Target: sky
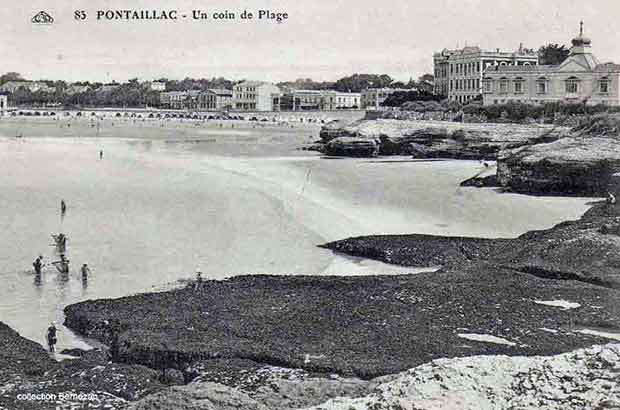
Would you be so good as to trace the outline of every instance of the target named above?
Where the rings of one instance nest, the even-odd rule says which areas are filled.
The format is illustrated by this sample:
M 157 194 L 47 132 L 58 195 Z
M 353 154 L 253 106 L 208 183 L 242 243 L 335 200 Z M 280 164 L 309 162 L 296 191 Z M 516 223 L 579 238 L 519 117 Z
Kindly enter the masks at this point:
M 0 16 L 0 72 L 16 71 L 29 79 L 112 81 L 122 82 L 135 77 L 144 80 L 166 77 L 170 79 L 224 77 L 236 80 L 251 79 L 277 82 L 305 78 L 323 81 L 332 81 L 353 73 L 385 73 L 402 82 L 433 70 L 432 54 L 445 48 L 478 45 L 485 49 L 516 50 L 521 42 L 526 48 L 535 48 L 548 43 L 568 44 L 578 32 L 580 19 L 584 21 L 585 32 L 592 40 L 594 54 L 603 62 L 620 62 L 620 43 L 616 30 L 620 7 L 619 0 L 425 0 L 311 0 L 307 1 L 267 0 L 131 0 L 29 0 L 18 2 L 3 1 Z M 189 17 L 174 21 L 112 21 L 95 19 L 97 10 L 175 10 Z M 288 13 L 288 20 L 281 23 L 267 20 L 240 20 L 239 15 L 243 10 Z M 34 25 L 30 18 L 43 9 L 56 20 L 48 25 Z M 237 20 L 217 21 L 211 18 L 213 13 L 227 11 L 237 13 Z M 193 9 L 207 12 L 208 20 L 192 20 Z M 76 9 L 87 12 L 87 20 L 80 21 L 73 19 Z

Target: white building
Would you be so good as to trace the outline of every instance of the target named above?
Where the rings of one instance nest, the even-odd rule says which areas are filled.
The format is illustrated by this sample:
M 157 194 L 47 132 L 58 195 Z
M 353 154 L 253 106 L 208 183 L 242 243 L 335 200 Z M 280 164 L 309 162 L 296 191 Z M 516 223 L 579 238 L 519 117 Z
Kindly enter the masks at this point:
M 149 88 L 154 91 L 165 91 L 166 89 L 166 83 L 162 81 L 153 81 L 149 83 Z
M 530 66 L 538 64 L 538 56 L 535 50 L 524 48 L 521 44 L 518 49 L 513 52 L 505 52 L 498 49 L 494 51 L 485 51 L 476 46 L 453 50 L 446 49 L 434 54 L 435 80 L 434 85 L 436 94 L 445 95 L 450 99 L 463 103 L 479 97 L 482 92 L 482 80 L 485 69 L 490 66 Z
M 252 111 L 275 111 L 279 110 L 279 103 L 281 95 L 281 90 L 274 84 L 266 82 L 256 81 L 244 81 L 233 86 L 233 106 L 235 110 Z
M 503 104 L 509 102 L 516 102 L 539 103 L 553 102 L 597 104 L 620 105 L 620 65 L 612 63 L 601 64 L 591 51 L 591 40 L 583 35 L 583 22 L 579 36 L 573 39 L 569 57 L 559 65 L 521 66 L 493 66 L 486 69 L 484 73 L 483 86 L 483 105 Z

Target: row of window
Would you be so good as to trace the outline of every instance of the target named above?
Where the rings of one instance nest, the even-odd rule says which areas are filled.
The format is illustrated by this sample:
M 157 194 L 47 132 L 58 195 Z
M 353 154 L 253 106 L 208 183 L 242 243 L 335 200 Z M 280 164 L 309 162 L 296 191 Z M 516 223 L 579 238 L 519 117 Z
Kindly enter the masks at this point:
M 449 64 L 449 70 L 451 75 L 456 75 L 465 76 L 475 74 L 479 74 L 483 70 L 490 66 L 496 65 L 505 66 L 514 64 L 504 61 L 485 61 L 482 68 L 480 60 L 476 62 L 464 63 L 453 63 Z M 448 69 L 447 64 L 443 64 L 435 68 L 435 76 L 441 78 L 448 77 Z M 515 62 L 514 65 L 521 65 L 528 66 L 532 64 L 537 64 L 534 62 L 523 61 L 519 62 Z
M 479 73 L 481 69 L 481 64 L 479 60 L 478 62 L 462 63 L 450 64 L 450 74 L 467 75 L 474 72 Z
M 236 109 L 252 110 L 256 109 L 256 104 L 254 103 L 237 103 L 236 105 Z
M 450 91 L 456 90 L 461 91 L 465 90 L 466 91 L 480 90 L 480 79 L 463 79 L 461 80 L 450 80 Z
M 450 99 L 461 103 L 465 103 L 478 97 L 480 96 L 477 94 L 472 94 L 470 95 L 461 95 L 451 96 Z
M 512 91 L 516 94 L 522 94 L 524 91 L 524 85 L 525 79 L 518 77 L 512 80 L 505 78 L 499 79 L 499 87 L 498 92 L 501 94 L 507 94 Z M 571 77 L 563 81 L 566 94 L 578 94 L 581 89 L 581 80 L 575 77 Z M 549 91 L 549 80 L 543 77 L 536 79 L 536 90 L 537 94 L 547 94 Z M 608 94 L 610 90 L 610 81 L 606 76 L 598 80 L 598 93 Z M 483 82 L 483 93 L 493 93 L 493 80 L 489 79 L 485 79 Z M 512 89 L 510 86 L 512 82 Z
M 236 97 L 238 99 L 244 99 L 251 100 L 256 99 L 257 95 L 256 94 L 246 93 L 239 93 L 241 94 L 236 94 L 235 98 Z

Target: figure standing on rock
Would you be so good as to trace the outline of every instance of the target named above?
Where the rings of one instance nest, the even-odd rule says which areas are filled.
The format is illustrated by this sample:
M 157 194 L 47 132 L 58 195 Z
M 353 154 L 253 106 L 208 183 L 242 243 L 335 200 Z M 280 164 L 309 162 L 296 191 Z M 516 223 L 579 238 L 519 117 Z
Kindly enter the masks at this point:
M 56 327 L 55 322 L 52 321 L 47 331 L 47 340 L 50 353 L 51 352 L 55 352 L 55 345 L 57 342 L 57 333 L 58 329 Z

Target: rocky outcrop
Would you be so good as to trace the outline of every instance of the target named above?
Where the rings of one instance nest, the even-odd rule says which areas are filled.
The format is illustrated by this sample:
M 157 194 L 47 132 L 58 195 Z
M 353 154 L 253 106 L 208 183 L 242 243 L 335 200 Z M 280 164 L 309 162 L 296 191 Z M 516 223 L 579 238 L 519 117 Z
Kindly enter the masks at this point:
M 595 196 L 604 194 L 618 184 L 617 177 L 612 176 L 620 171 L 620 115 L 601 115 L 594 117 L 580 126 L 574 128 L 564 137 L 554 141 L 534 144 L 522 147 L 503 150 L 498 157 L 497 176 L 499 184 L 515 192 L 535 194 L 590 195 Z
M 106 353 L 98 350 L 75 352 L 81 356 L 58 362 L 39 345 L 22 337 L 3 323 L 0 323 L 0 397 L 0 410 L 77 409 L 124 409 L 129 401 L 137 400 L 164 387 L 158 381 L 159 373 L 143 366 L 127 364 L 112 363 L 108 361 Z
M 506 268 L 549 279 L 567 279 L 585 282 L 620 290 L 620 236 L 614 234 L 616 226 L 620 225 L 620 204 L 611 205 L 603 201 L 592 208 L 580 220 L 561 223 L 551 229 L 529 232 L 513 239 L 486 239 L 446 237 L 426 235 L 382 235 L 350 238 L 322 245 L 329 249 L 354 256 L 370 258 L 405 266 L 430 267 L 436 266 L 451 267 L 483 260 L 502 268 Z
M 455 237 L 447 237 L 418 234 L 408 235 L 384 235 L 364 236 L 335 241 L 319 246 L 324 248 L 354 256 L 369 258 L 382 261 L 388 263 L 406 266 L 425 267 L 454 266 L 474 261 L 482 261 L 490 258 L 510 240 Z
M 394 379 L 383 382 L 370 394 L 361 398 L 347 398 L 335 399 L 307 410 L 385 410 L 400 409 L 431 410 L 448 409 L 471 410 L 493 410 L 514 409 L 527 410 L 542 409 L 551 410 L 620 409 L 620 387 L 618 377 L 620 370 L 620 344 L 603 345 L 551 357 L 532 357 L 480 356 L 466 358 L 437 360 L 397 375 Z
M 222 360 L 215 366 L 211 363 L 203 363 L 208 370 L 204 370 L 200 377 L 185 386 L 168 389 L 147 397 L 136 403 L 132 408 L 136 410 L 157 408 L 162 409 L 209 409 L 246 408 L 288 410 L 299 409 L 323 403 L 330 399 L 340 397 L 359 397 L 369 393 L 374 384 L 357 379 L 344 378 L 334 375 L 328 377 L 313 375 L 298 369 L 289 369 L 255 364 L 251 365 Z
M 543 144 L 538 144 L 512 150 L 508 149 L 502 152 L 498 158 L 497 175 L 499 183 L 515 192 L 534 194 L 590 195 L 594 196 L 604 194 L 611 181 L 611 176 L 620 169 L 620 137 L 608 137 L 577 136 L 563 138 L 554 142 Z
M 321 132 L 321 139 L 326 148 L 332 140 L 339 138 L 353 138 L 357 141 L 365 140 L 370 141 L 378 141 L 380 155 L 414 155 L 418 158 L 492 159 L 496 158 L 499 151 L 504 148 L 515 145 L 522 145 L 533 139 L 538 138 L 542 135 L 558 137 L 565 129 L 534 125 L 498 124 L 467 124 L 443 122 L 394 120 L 378 119 L 380 120 L 362 120 L 347 124 L 342 122 L 335 122 L 326 125 Z
M 0 384 L 12 379 L 43 375 L 45 372 L 55 368 L 57 364 L 42 347 L 38 344 L 22 337 L 15 331 L 5 324 L 0 322 L 0 355 Z
M 249 276 L 206 282 L 202 290 L 187 288 L 110 300 L 85 301 L 65 308 L 67 326 L 91 337 L 101 337 L 100 326 L 106 320 L 114 319 L 123 326 L 121 355 L 124 361 L 143 364 L 154 368 L 187 367 L 190 363 L 212 359 L 248 359 L 258 363 L 367 379 L 408 369 L 437 358 L 488 354 L 533 355 L 557 353 L 605 341 L 598 337 L 575 332 L 574 326 L 620 328 L 620 318 L 617 308 L 619 291 L 577 281 L 544 279 L 530 274 L 485 263 L 475 263 L 451 269 L 407 276 L 351 277 L 305 277 Z M 459 337 L 462 332 L 492 335 L 511 341 L 506 344 L 471 342 Z M 581 306 L 570 311 L 536 303 L 559 299 L 566 300 Z M 553 329 L 558 333 L 550 334 L 540 328 Z
M 339 137 L 332 140 L 325 145 L 323 149 L 324 153 L 331 156 L 362 157 L 372 157 L 377 156 L 379 149 L 379 145 L 378 141 L 368 139 L 364 139 L 352 137 Z

